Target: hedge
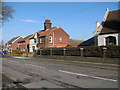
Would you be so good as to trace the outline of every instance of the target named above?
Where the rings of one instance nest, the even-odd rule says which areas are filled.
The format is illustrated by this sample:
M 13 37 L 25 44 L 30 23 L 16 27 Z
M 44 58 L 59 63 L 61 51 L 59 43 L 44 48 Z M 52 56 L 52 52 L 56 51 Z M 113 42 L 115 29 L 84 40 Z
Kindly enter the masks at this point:
M 91 46 L 82 47 L 84 46 L 80 47 L 71 47 L 59 48 L 46 48 L 42 49 L 41 54 L 42 55 L 50 55 L 50 50 L 52 49 L 52 55 L 56 55 L 63 56 L 64 54 L 64 49 L 67 49 L 65 51 L 65 55 L 68 56 L 81 56 L 81 53 L 80 48 L 83 48 L 83 56 L 86 57 L 103 57 L 103 48 L 104 46 L 99 47 Z M 111 58 L 120 58 L 120 46 L 106 46 L 107 50 L 106 51 L 106 57 Z M 37 53 L 35 54 L 40 55 L 40 50 L 37 50 Z

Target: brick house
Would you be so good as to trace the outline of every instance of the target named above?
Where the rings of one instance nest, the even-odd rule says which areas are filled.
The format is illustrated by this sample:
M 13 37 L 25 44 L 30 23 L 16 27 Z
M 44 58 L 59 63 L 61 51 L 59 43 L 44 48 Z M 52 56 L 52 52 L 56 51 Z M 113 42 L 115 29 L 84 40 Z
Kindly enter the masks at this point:
M 9 51 L 16 49 L 18 49 L 18 41 L 22 40 L 24 38 L 21 36 L 17 36 L 19 37 L 15 37 L 10 40 L 6 43 L 7 47 L 7 50 L 11 50 Z
M 48 20 L 45 20 L 44 26 L 44 30 L 39 31 L 34 34 L 30 39 L 30 52 L 34 52 L 33 51 L 38 49 L 39 48 L 43 48 L 58 47 L 66 47 L 69 43 L 69 36 L 60 26 L 52 27 L 50 26 L 52 25 L 51 21 L 47 19 Z
M 19 48 L 21 52 L 25 52 L 23 51 L 29 52 L 29 38 L 34 34 L 30 35 L 29 35 L 22 39 L 23 40 L 18 41 L 18 48 Z

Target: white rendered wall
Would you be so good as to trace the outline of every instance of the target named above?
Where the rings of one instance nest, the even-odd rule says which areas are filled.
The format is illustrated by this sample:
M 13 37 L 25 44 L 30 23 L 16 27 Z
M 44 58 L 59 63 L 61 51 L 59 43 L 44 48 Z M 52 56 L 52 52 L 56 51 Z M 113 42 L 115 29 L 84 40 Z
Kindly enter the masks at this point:
M 106 45 L 106 41 L 105 38 L 111 36 L 116 37 L 116 45 L 118 45 L 118 33 L 116 34 L 108 34 L 102 35 L 98 35 L 98 46 L 100 46 L 104 45 L 105 46 Z
M 35 50 L 39 49 L 37 48 L 37 35 L 36 33 L 33 39 L 30 39 L 29 42 L 29 48 L 30 52 L 33 52 L 33 48 L 31 47 L 35 46 Z M 36 42 L 35 44 L 34 39 L 35 37 L 36 38 Z

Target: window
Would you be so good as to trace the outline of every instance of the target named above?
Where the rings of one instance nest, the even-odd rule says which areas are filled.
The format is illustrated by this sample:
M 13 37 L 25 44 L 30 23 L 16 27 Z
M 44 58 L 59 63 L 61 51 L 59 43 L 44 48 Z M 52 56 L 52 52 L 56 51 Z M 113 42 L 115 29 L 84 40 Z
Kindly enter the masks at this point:
M 52 43 L 52 36 L 49 36 L 49 43 Z
M 33 52 L 35 51 L 35 46 L 32 46 Z
M 40 43 L 42 43 L 42 38 L 40 38 Z
M 62 37 L 59 38 L 60 42 L 62 42 Z
M 34 38 L 34 43 L 36 43 L 36 38 Z
M 116 37 L 110 36 L 108 37 L 106 37 L 106 45 L 113 44 L 117 45 L 116 44 Z

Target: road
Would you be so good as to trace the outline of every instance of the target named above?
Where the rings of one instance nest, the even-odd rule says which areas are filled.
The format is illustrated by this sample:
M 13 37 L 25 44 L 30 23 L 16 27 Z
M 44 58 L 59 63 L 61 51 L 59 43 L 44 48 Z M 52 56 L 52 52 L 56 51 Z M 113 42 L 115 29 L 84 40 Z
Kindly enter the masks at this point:
M 59 60 L 51 60 L 42 58 L 36 59 L 27 59 L 15 57 L 6 57 L 2 58 L 2 73 L 6 75 L 12 79 L 17 81 L 22 85 L 27 88 L 118 88 L 118 71 L 116 68 L 115 70 L 109 69 L 104 69 L 92 67 L 85 67 L 78 64 L 77 65 L 73 63 L 65 63 Z

